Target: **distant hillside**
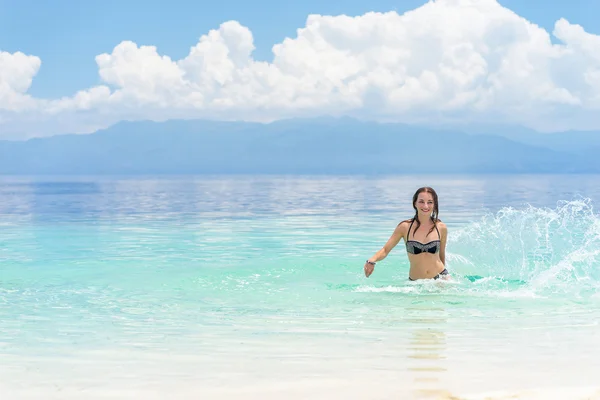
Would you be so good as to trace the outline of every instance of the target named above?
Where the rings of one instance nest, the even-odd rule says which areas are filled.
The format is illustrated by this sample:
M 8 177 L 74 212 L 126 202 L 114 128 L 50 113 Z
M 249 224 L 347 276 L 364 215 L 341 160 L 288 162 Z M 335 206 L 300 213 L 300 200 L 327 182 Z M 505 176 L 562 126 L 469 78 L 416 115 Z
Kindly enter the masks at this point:
M 571 131 L 552 133 L 541 133 L 531 129 L 520 126 L 504 125 L 496 125 L 492 126 L 477 124 L 473 124 L 464 127 L 461 131 L 474 134 L 486 134 L 504 137 L 521 143 L 548 148 L 561 151 L 567 151 L 575 153 L 585 152 L 589 148 L 593 147 L 600 148 L 600 131 Z
M 120 123 L 108 129 L 87 135 L 64 135 L 18 142 L 0 140 L 0 174 L 221 174 L 225 173 L 304 174 L 498 173 L 600 173 L 600 158 L 588 149 L 588 141 L 576 147 L 568 135 L 538 136 L 543 134 L 525 134 L 525 140 L 519 141 L 498 135 L 469 134 L 396 124 L 380 124 L 349 119 L 320 118 L 307 120 L 286 120 L 269 124 L 202 121 L 134 122 Z

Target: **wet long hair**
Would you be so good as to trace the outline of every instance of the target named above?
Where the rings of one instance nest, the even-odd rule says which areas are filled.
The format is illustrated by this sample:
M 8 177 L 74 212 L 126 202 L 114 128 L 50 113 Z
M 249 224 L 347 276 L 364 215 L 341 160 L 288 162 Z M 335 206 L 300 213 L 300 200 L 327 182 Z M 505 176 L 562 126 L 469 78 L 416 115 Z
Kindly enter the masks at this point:
M 415 211 L 415 215 L 410 221 L 416 222 L 416 227 L 413 232 L 413 236 L 420 226 L 420 222 L 418 218 L 418 210 L 416 204 L 419 194 L 424 192 L 432 195 L 434 203 L 433 212 L 432 210 L 431 218 L 433 225 L 427 235 L 432 232 L 436 225 L 440 220 L 438 217 L 439 213 L 439 207 L 438 198 L 437 194 L 433 188 L 429 187 L 421 187 L 414 193 L 413 198 L 413 207 Z

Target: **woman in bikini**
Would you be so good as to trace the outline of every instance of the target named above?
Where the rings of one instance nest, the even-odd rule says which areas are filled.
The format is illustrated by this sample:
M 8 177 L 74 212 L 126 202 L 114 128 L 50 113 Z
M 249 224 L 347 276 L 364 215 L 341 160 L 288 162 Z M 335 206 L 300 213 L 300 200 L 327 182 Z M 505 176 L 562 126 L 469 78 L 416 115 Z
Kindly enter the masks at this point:
M 413 218 L 400 222 L 385 245 L 365 262 L 364 270 L 367 278 L 373 273 L 376 262 L 385 259 L 392 249 L 399 243 L 400 239 L 404 239 L 410 264 L 409 280 L 426 279 L 437 279 L 448 274 L 445 264 L 445 251 L 447 236 L 447 227 L 438 217 L 438 198 L 436 192 L 431 187 L 422 187 L 417 190 L 413 197 L 413 207 L 416 213 Z

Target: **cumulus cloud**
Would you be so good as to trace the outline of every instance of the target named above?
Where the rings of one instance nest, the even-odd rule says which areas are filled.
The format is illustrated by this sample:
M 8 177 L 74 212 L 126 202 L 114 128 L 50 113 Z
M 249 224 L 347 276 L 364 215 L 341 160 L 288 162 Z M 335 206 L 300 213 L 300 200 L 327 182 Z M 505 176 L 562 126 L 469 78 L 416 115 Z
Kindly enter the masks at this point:
M 18 126 L 24 135 L 91 131 L 124 119 L 212 118 L 265 121 L 297 116 L 348 115 L 366 119 L 412 123 L 491 122 L 521 124 L 543 130 L 600 128 L 600 38 L 563 19 L 558 20 L 552 33 L 560 43 L 553 45 L 550 33 L 500 5 L 496 0 L 436 0 L 403 14 L 371 12 L 358 17 L 310 15 L 295 38 L 287 38 L 273 47 L 273 59 L 269 62 L 253 60 L 254 43 L 251 31 L 234 20 L 226 22 L 202 36 L 186 57 L 178 61 L 158 53 L 157 48 L 126 41 L 118 44 L 110 54 L 100 54 L 95 58 L 103 85 L 83 90 L 70 97 L 50 100 L 33 99 L 26 93 L 40 66 L 39 58 L 18 53 L 0 53 L 0 121 L 5 131 Z
M 0 110 L 16 111 L 35 107 L 35 102 L 31 97 L 26 94 L 31 85 L 33 78 L 39 70 L 42 61 L 37 57 L 33 56 L 29 56 L 19 52 L 13 54 L 0 51 Z

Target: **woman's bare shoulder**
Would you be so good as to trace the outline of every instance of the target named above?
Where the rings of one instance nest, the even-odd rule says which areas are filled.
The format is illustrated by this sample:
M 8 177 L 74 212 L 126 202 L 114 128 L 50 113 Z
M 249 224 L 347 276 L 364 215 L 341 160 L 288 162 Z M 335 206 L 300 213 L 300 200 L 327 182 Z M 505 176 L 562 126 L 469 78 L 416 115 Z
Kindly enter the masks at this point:
M 412 221 L 412 219 L 405 219 L 407 220 L 400 221 L 395 229 L 402 232 L 405 232 L 408 228 L 409 225 Z
M 447 225 L 443 222 L 440 220 L 438 220 L 436 224 L 439 230 L 447 231 Z

